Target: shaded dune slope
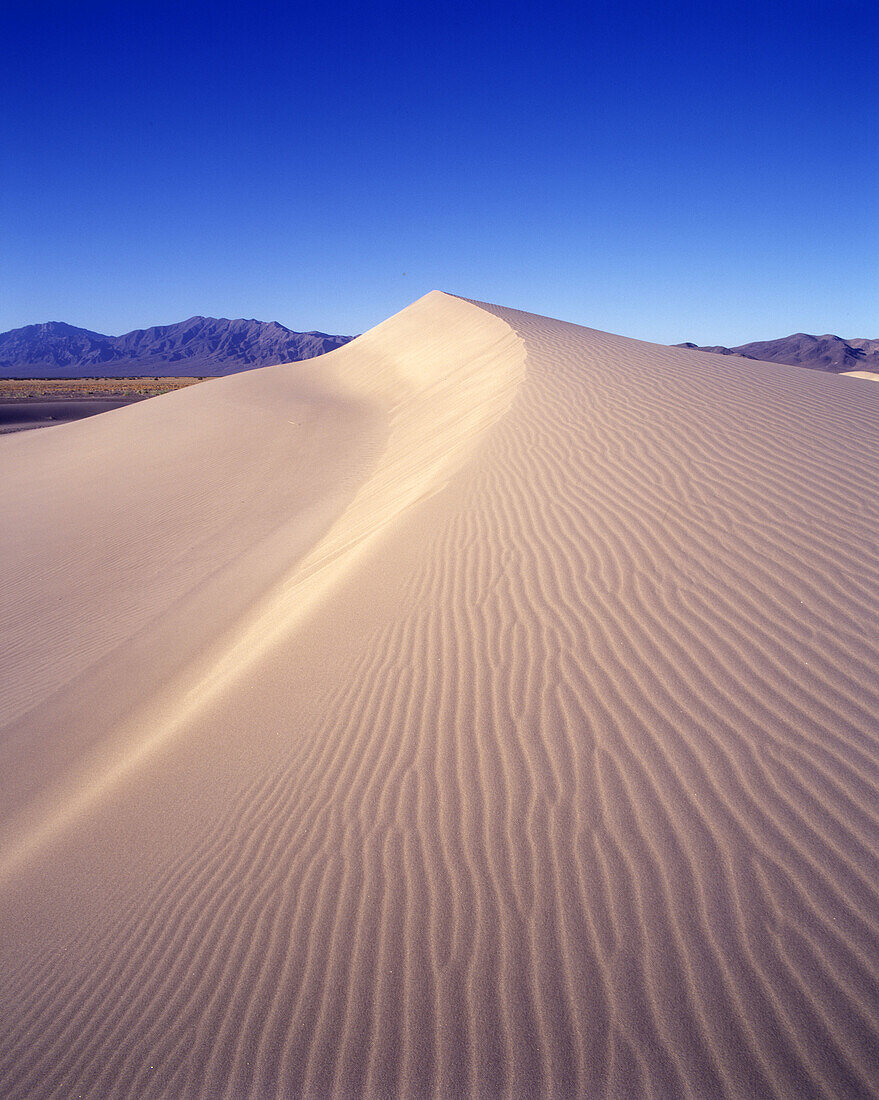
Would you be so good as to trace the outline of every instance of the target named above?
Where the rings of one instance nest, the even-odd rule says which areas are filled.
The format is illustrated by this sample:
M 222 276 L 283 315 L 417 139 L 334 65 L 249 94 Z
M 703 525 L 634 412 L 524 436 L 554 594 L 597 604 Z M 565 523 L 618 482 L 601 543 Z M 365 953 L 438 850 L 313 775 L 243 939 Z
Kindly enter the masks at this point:
M 652 345 L 434 293 L 310 368 L 272 368 L 166 396 L 86 422 L 2 441 L 5 593 L 0 803 L 0 1091 L 5 1096 L 459 1096 L 855 1097 L 879 1095 L 879 799 L 879 563 L 879 419 L 870 382 Z

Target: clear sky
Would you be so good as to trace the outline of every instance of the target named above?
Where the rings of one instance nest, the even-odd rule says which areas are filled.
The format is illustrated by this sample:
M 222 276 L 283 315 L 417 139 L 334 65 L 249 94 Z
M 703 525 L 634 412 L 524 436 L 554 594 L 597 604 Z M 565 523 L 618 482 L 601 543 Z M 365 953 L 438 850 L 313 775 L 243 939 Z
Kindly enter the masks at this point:
M 509 305 L 644 339 L 732 344 L 799 331 L 879 338 L 879 5 L 876 0 L 569 3 L 295 3 L 0 0 L 0 330 L 55 319 L 113 334 L 202 314 L 277 320 L 294 329 L 361 332 L 433 288 Z

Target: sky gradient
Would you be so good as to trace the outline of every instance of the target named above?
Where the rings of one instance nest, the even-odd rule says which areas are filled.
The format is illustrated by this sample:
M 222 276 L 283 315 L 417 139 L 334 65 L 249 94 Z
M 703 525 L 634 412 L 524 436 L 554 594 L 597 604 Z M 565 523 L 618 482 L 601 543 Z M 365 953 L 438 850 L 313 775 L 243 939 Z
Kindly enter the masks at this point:
M 736 344 L 801 331 L 879 338 L 879 98 L 874 60 L 879 42 L 879 5 L 863 0 L 808 3 L 385 4 L 327 5 L 0 0 L 4 64 L 0 70 L 0 330 L 56 319 L 113 334 L 200 314 L 277 320 L 291 328 L 353 334 L 371 326 L 433 288 L 654 341 Z

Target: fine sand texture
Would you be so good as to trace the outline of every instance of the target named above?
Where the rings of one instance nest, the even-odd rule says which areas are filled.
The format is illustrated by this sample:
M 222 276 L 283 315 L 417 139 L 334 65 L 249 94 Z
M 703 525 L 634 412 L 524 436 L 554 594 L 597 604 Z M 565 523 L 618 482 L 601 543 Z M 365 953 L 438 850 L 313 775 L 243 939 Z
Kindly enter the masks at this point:
M 855 370 L 853 371 L 842 372 L 848 376 L 872 380 L 879 380 L 879 373 L 870 371 L 865 371 Z
M 858 1098 L 879 1094 L 879 389 L 867 380 L 649 344 L 434 292 L 346 346 L 311 362 L 255 370 L 49 430 L 0 438 L 0 1096 L 7 1098 L 475 1097 Z

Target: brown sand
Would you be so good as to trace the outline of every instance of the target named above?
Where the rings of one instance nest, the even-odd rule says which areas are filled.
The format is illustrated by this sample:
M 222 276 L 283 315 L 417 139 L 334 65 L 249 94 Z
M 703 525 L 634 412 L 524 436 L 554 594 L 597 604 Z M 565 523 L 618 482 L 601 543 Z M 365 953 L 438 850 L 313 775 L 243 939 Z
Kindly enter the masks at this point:
M 3 689 L 0 695 L 0 1092 L 3 1097 L 287 1097 L 310 1096 L 862 1097 L 879 1095 L 879 498 L 879 391 L 857 379 L 652 345 L 434 292 L 349 345 L 314 362 L 252 371 L 52 430 L 0 439 Z

